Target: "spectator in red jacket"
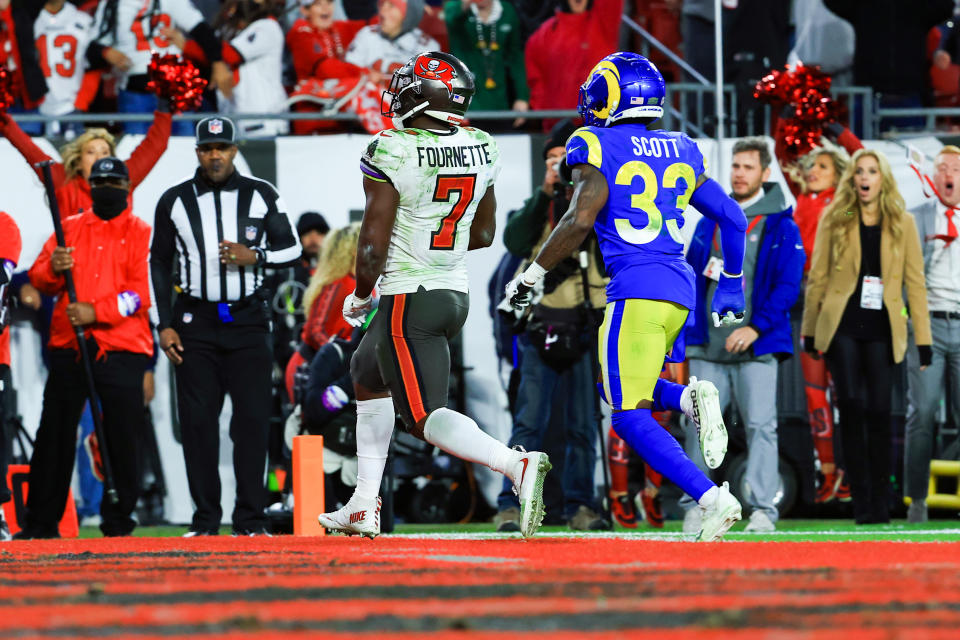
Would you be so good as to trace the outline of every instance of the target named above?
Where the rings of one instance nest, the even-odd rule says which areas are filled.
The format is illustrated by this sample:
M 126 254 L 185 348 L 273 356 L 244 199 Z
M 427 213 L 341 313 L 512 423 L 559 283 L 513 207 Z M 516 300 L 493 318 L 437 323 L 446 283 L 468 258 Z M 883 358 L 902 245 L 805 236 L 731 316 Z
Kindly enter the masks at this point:
M 301 335 L 301 345 L 288 362 L 285 375 L 288 392 L 292 402 L 294 377 L 298 367 L 310 361 L 317 350 L 334 337 L 349 339 L 354 329 L 342 316 L 343 301 L 355 288 L 354 268 L 360 227 L 358 222 L 334 231 L 327 236 L 322 247 L 318 265 L 304 294 L 303 307 L 308 313 Z
M 43 293 L 58 297 L 51 322 L 49 373 L 44 392 L 43 408 L 30 465 L 29 493 L 23 530 L 16 535 L 21 539 L 58 537 L 57 527 L 65 509 L 76 448 L 76 430 L 87 396 L 75 327 L 82 328 L 92 362 L 94 383 L 100 400 L 105 438 L 119 500 L 116 505 L 105 499 L 101 504 L 102 532 L 107 536 L 128 536 L 137 524 L 131 516 L 138 498 L 139 476 L 137 468 L 139 440 L 144 430 L 144 372 L 154 348 L 147 312 L 150 300 L 147 266 L 151 227 L 133 215 L 129 203 L 130 176 L 122 160 L 109 157 L 97 160 L 89 173 L 93 209 L 63 220 L 66 247 L 57 246 L 56 237 L 51 235 L 29 273 L 32 284 Z M 72 270 L 78 302 L 71 303 L 67 298 L 64 271 Z
M 112 134 L 102 128 L 91 128 L 60 149 L 63 162 L 54 164 L 51 168 L 59 206 L 64 217 L 92 208 L 91 189 L 87 179 L 95 160 L 116 155 L 116 142 Z M 127 162 L 130 176 L 130 201 L 132 205 L 132 192 L 147 176 L 166 149 L 171 132 L 171 115 L 161 99 L 161 108 L 154 115 L 154 121 L 145 137 L 133 152 Z M 21 154 L 32 168 L 39 161 L 51 160 L 7 114 L 0 113 L 0 131 Z M 38 175 L 43 176 L 38 168 Z
M 21 238 L 19 230 L 13 218 L 0 210 L 0 542 L 10 540 L 10 532 L 4 517 L 3 505 L 11 499 L 10 490 L 6 483 L 9 439 L 3 419 L 8 414 L 9 404 L 13 401 L 10 368 L 9 294 L 13 272 L 20 258 L 21 246 Z
M 605 56 L 617 50 L 623 0 L 560 0 L 560 5 L 553 17 L 545 21 L 529 38 L 526 49 L 526 63 L 527 77 L 530 88 L 530 109 L 576 109 L 580 86 L 595 65 Z M 549 131 L 557 119 L 544 120 L 544 130 Z
M 47 86 L 39 64 L 37 52 L 34 46 L 33 23 L 40 10 L 40 3 L 30 3 L 22 2 L 13 7 L 11 0 L 0 0 L 0 63 L 8 69 L 12 77 L 11 91 L 17 101 L 10 109 L 15 112 L 34 111 L 47 92 Z M 27 127 L 34 135 L 40 135 L 43 131 L 43 125 L 39 123 L 32 123 Z
M 785 146 L 778 144 L 778 153 L 785 170 L 793 179 L 787 181 L 797 199 L 794 215 L 807 256 L 804 273 L 809 271 L 818 227 L 824 210 L 833 200 L 840 178 L 849 162 L 849 155 L 863 146 L 858 138 L 849 130 L 838 124 L 830 124 L 826 130 L 843 148 L 832 146 L 817 147 L 801 159 L 797 166 L 785 163 Z M 825 359 L 801 351 L 800 361 L 805 383 L 805 392 L 814 447 L 818 455 L 823 480 L 818 488 L 815 502 L 824 503 L 836 500 L 850 500 L 850 490 L 843 469 L 837 466 L 834 451 L 834 431 L 833 408 L 825 393 L 831 385 Z M 777 135 L 779 142 L 784 137 Z

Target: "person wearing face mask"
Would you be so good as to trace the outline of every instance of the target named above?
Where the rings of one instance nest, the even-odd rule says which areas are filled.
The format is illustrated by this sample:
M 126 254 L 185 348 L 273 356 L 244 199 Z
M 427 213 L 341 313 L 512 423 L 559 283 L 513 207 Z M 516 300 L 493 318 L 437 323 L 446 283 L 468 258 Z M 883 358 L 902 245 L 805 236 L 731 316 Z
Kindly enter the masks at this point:
M 915 320 L 910 332 L 907 355 L 909 408 L 906 421 L 905 444 L 905 494 L 910 500 L 907 516 L 908 522 L 924 522 L 928 519 L 926 502 L 936 430 L 936 417 L 945 385 L 949 384 L 947 396 L 949 400 L 948 416 L 960 416 L 960 370 L 956 364 L 960 351 L 960 342 L 955 337 L 960 330 L 960 242 L 954 242 L 958 235 L 956 209 L 960 203 L 960 147 L 949 145 L 942 148 L 936 157 L 933 181 L 934 197 L 913 210 L 922 247 L 933 342 L 932 359 L 928 368 L 923 369 L 922 348 L 917 346 L 918 331 Z
M 856 152 L 840 179 L 833 202 L 824 213 L 817 234 L 806 293 L 801 333 L 804 349 L 809 353 L 824 352 L 834 382 L 840 419 L 840 433 L 857 524 L 889 522 L 889 481 L 891 470 L 891 402 L 893 378 L 907 351 L 908 317 L 912 317 L 920 367 L 929 367 L 932 357 L 932 340 L 921 249 L 914 216 L 908 213 L 884 154 L 863 148 Z
M 58 246 L 55 234 L 49 238 L 29 272 L 32 285 L 45 294 L 57 297 L 51 324 L 49 367 L 39 427 L 31 460 L 25 522 L 16 539 L 58 538 L 58 524 L 64 512 L 71 479 L 76 448 L 76 428 L 88 396 L 74 327 L 82 327 L 92 361 L 94 384 L 100 400 L 107 446 L 119 500 L 116 505 L 105 499 L 101 504 L 101 530 L 105 536 L 128 536 L 137 524 L 132 516 L 139 494 L 138 439 L 144 428 L 143 376 L 154 348 L 147 312 L 150 301 L 147 259 L 151 232 L 150 225 L 132 214 L 129 195 L 130 179 L 126 165 L 114 156 L 96 160 L 89 173 L 92 208 L 62 220 L 66 246 Z M 64 273 L 72 271 L 78 302 L 68 301 Z
M 88 129 L 61 149 L 62 162 L 54 163 L 51 168 L 58 202 L 63 216 L 69 216 L 91 208 L 92 203 L 88 179 L 94 162 L 103 157 L 116 156 L 116 139 L 107 130 L 99 127 Z M 127 161 L 131 193 L 145 179 L 166 149 L 171 133 L 172 117 L 166 100 L 159 100 L 153 123 L 145 136 Z M 51 159 L 15 122 L 4 113 L 0 113 L 0 131 L 33 168 L 36 163 Z M 42 179 L 41 169 L 36 169 L 38 176 Z

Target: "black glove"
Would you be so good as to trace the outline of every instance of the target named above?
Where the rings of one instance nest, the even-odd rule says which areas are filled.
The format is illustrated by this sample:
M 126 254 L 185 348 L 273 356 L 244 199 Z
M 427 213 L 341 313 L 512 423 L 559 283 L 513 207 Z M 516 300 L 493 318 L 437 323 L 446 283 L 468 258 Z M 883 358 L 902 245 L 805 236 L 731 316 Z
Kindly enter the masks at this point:
M 918 350 L 920 365 L 921 367 L 925 367 L 931 365 L 932 361 L 932 347 L 929 345 L 918 345 Z
M 841 124 L 837 122 L 832 122 L 824 126 L 824 131 L 831 139 L 836 140 L 844 131 L 845 127 Z
M 804 351 L 811 355 L 818 356 L 818 352 L 815 346 L 815 338 L 812 336 L 803 336 L 802 338 Z

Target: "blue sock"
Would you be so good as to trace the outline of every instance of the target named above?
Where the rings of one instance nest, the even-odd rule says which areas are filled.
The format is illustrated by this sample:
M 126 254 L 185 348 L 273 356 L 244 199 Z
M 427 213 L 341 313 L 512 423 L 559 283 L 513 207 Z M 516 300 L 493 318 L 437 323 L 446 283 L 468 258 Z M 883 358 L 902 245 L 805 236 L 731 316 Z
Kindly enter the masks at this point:
M 688 458 L 680 445 L 653 417 L 650 409 L 634 409 L 614 413 L 612 417 L 612 425 L 615 432 L 633 448 L 642 459 L 654 469 L 668 478 L 698 502 L 705 492 L 716 485 Z
M 681 402 L 681 398 L 686 386 L 669 381 L 663 378 L 658 378 L 653 393 L 653 411 L 660 411 L 669 410 L 682 412 Z

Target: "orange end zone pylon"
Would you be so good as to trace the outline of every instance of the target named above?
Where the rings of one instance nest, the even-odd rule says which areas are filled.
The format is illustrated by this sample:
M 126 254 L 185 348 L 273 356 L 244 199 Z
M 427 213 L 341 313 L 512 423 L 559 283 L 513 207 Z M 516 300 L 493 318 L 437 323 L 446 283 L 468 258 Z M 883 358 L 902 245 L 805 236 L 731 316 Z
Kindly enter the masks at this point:
M 325 536 L 325 529 L 318 523 L 317 516 L 325 511 L 324 474 L 323 467 L 323 436 L 301 435 L 293 438 L 292 464 L 294 507 L 293 515 L 295 536 Z

